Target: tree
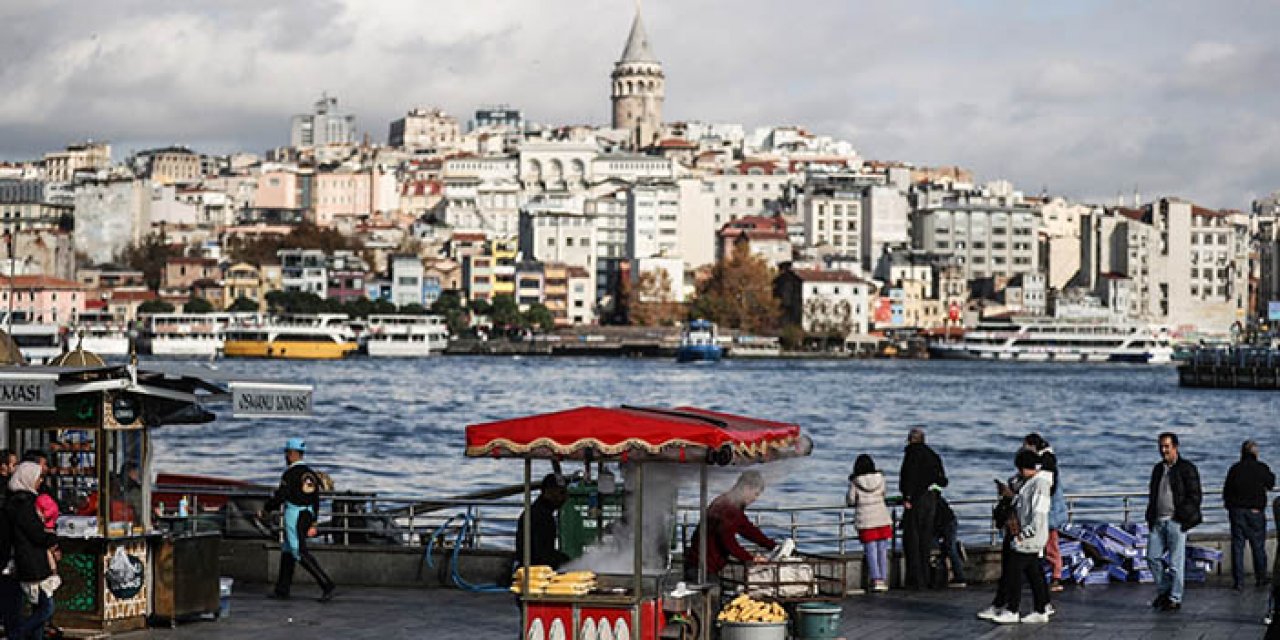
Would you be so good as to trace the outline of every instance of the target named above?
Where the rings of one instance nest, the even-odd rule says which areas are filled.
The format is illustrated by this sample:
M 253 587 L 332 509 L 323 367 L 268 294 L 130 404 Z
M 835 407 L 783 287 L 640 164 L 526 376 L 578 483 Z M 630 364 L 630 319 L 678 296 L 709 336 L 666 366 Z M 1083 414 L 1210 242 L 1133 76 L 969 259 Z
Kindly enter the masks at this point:
M 451 334 L 456 336 L 464 332 L 470 326 L 466 311 L 463 307 L 460 295 L 455 291 L 446 291 L 431 305 L 431 313 L 443 316 Z
M 270 309 L 275 312 L 306 314 L 322 313 L 329 308 L 329 303 L 314 293 L 294 291 L 277 291 L 267 293 L 266 300 Z
M 803 346 L 806 335 L 802 327 L 796 324 L 788 324 L 781 329 L 780 342 L 783 348 L 789 350 L 798 350 Z
M 493 309 L 493 305 L 490 301 L 483 299 L 477 299 L 470 302 L 470 310 L 477 315 L 490 315 Z
M 426 310 L 421 304 L 413 303 L 400 306 L 397 313 L 404 314 L 422 314 L 426 312 Z
M 737 245 L 729 258 L 716 263 L 708 279 L 700 285 L 697 299 L 692 306 L 692 316 L 712 320 L 724 328 L 734 328 L 754 333 L 770 331 L 776 327 L 781 315 L 781 306 L 773 292 L 773 270 L 763 257 L 752 254 L 745 243 Z
M 124 248 L 116 257 L 116 262 L 127 265 L 132 268 L 143 272 L 146 285 L 151 290 L 158 290 L 162 282 L 165 264 L 170 258 L 183 256 L 183 247 L 169 244 L 163 234 L 159 232 L 149 233 L 140 243 L 133 243 Z
M 196 313 L 200 314 L 213 312 L 217 309 L 211 302 L 203 298 L 193 296 L 186 301 L 183 305 L 183 313 Z
M 673 299 L 671 292 L 673 282 L 665 268 L 641 273 L 636 284 L 625 289 L 628 298 L 625 304 L 630 324 L 642 326 L 671 326 L 683 317 L 681 304 Z
M 318 249 L 330 253 L 340 250 L 360 251 L 363 247 L 362 243 L 356 238 L 345 236 L 335 229 L 323 228 L 310 223 L 304 223 L 295 227 L 286 235 L 267 235 L 255 237 L 234 237 L 228 243 L 227 250 L 232 259 L 258 265 L 278 262 L 277 252 L 281 249 Z
M 148 314 L 159 313 L 169 313 L 174 311 L 173 305 L 160 299 L 153 299 L 141 303 L 138 308 L 138 313 Z
M 255 312 L 259 311 L 259 303 L 244 296 L 241 296 L 236 298 L 230 306 L 226 310 L 229 312 Z
M 492 305 L 491 316 L 493 323 L 497 326 L 505 328 L 516 327 L 521 326 L 523 318 L 521 316 L 518 305 L 512 295 L 508 294 L 500 294 L 494 297 Z
M 523 315 L 524 325 L 536 327 L 545 332 L 550 331 L 555 327 L 555 321 L 553 315 L 549 309 L 542 303 L 533 303 L 530 307 Z

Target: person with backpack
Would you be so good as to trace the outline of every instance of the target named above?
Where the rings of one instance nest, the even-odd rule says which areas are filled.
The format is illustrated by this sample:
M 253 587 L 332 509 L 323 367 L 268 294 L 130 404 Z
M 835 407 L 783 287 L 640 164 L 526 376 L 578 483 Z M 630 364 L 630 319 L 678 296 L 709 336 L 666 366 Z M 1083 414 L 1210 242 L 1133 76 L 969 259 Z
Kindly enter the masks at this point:
M 939 573 L 936 579 L 938 588 L 944 585 L 951 588 L 966 588 L 967 584 L 963 565 L 964 561 L 958 536 L 959 523 L 958 518 L 948 502 L 939 490 L 936 517 L 936 534 L 940 550 L 939 563 Z M 950 573 L 948 577 L 948 564 Z
M 1032 432 L 1024 438 L 1023 447 L 1036 453 L 1041 457 L 1041 470 L 1052 473 L 1052 487 L 1048 539 L 1044 551 L 1045 558 L 1050 564 L 1052 577 L 1049 586 L 1050 592 L 1060 592 L 1064 590 L 1061 580 L 1063 568 L 1063 563 L 1059 545 L 1059 529 L 1067 524 L 1068 514 L 1057 458 L 1050 444 L 1039 434 Z
M 320 494 L 328 483 L 323 474 L 314 470 L 303 462 L 306 446 L 303 438 L 290 438 L 284 448 L 286 461 L 288 465 L 275 492 L 258 514 L 259 518 L 283 506 L 283 522 L 285 538 L 281 546 L 279 571 L 276 586 L 269 596 L 280 600 L 289 598 L 295 565 L 300 563 L 313 577 L 322 590 L 319 602 L 332 601 L 336 587 L 307 548 L 307 538 L 316 536 L 315 522 L 320 503 Z
M 885 502 L 885 483 L 883 473 L 877 470 L 871 456 L 862 453 L 855 461 L 853 472 L 849 477 L 850 483 L 846 498 L 847 505 L 855 509 L 855 525 L 863 547 L 872 590 L 876 592 L 888 591 L 888 546 L 893 534 L 891 517 Z

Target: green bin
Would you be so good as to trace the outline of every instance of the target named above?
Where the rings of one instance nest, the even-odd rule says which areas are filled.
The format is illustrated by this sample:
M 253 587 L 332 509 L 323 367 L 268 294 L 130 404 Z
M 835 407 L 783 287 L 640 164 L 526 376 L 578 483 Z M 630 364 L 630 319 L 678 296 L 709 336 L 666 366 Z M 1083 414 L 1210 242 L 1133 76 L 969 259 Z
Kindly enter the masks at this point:
M 798 640 L 827 640 L 839 637 L 840 618 L 842 610 L 838 604 L 810 602 L 797 605 L 796 610 L 795 630 Z

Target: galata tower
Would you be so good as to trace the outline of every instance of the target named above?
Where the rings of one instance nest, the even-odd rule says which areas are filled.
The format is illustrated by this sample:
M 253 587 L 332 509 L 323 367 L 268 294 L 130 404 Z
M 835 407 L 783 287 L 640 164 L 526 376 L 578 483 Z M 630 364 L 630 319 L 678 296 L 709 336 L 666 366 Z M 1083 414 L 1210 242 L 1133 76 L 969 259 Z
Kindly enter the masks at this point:
M 662 123 L 662 110 L 665 92 L 665 78 L 661 64 L 652 53 L 638 6 L 625 48 L 611 75 L 613 112 L 612 125 L 615 129 L 625 129 L 630 132 L 630 143 L 633 149 L 643 148 L 655 142 Z

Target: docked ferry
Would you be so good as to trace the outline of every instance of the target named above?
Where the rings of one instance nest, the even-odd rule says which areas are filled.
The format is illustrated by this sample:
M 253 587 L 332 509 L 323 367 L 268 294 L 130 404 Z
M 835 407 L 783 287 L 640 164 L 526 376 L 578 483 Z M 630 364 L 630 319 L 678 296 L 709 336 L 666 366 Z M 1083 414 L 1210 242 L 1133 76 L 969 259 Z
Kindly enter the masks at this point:
M 257 314 L 205 313 L 156 313 L 146 317 L 144 330 L 140 339 L 140 349 L 145 353 L 165 357 L 214 357 L 223 350 L 225 330 L 236 321 L 250 322 Z
M 720 360 L 723 354 L 723 349 L 718 342 L 716 325 L 708 320 L 697 319 L 689 322 L 682 333 L 680 343 L 676 353 L 677 362 L 715 362 Z
M 0 328 L 9 332 L 11 337 L 29 364 L 45 364 L 63 353 L 63 337 L 60 327 L 56 324 L 33 321 L 25 311 L 13 311 L 11 323 L 8 313 L 0 314 Z
M 356 351 L 358 347 L 354 334 L 347 324 L 347 316 L 343 314 L 318 314 L 314 315 L 284 315 L 275 317 L 261 323 L 235 324 L 226 331 L 223 352 L 226 357 L 272 358 L 317 360 L 322 359 L 340 359 Z
M 365 347 L 369 357 L 420 357 L 443 352 L 447 346 L 449 333 L 442 316 L 432 315 L 372 315 L 368 318 L 365 336 Z
M 71 334 L 69 346 L 82 348 L 86 351 L 102 356 L 124 356 L 129 354 L 129 327 L 122 319 L 108 312 L 95 311 L 80 313 L 70 328 Z
M 1076 321 L 1047 318 L 1012 318 L 1005 320 L 984 321 L 967 332 L 959 342 L 934 342 L 928 346 L 930 357 L 949 359 L 975 359 L 1044 362 L 1118 362 L 1164 364 L 1172 362 L 1173 349 L 1169 332 L 1163 328 L 1095 321 Z

